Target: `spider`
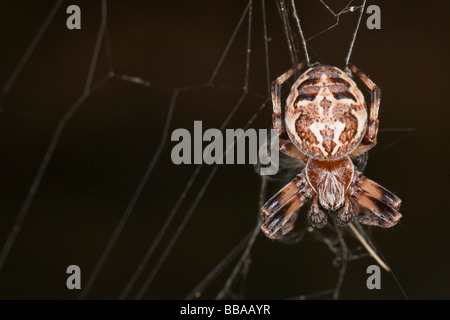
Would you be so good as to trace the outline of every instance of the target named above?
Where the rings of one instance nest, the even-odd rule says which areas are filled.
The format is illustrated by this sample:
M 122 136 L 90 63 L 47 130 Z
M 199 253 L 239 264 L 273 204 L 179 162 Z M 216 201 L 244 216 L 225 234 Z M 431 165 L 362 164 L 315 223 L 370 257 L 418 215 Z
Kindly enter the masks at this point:
M 320 66 L 311 67 L 298 77 L 292 87 L 286 103 L 284 122 L 282 117 L 281 94 L 281 86 L 294 74 L 304 69 L 306 63 L 302 63 L 288 71 L 274 81 L 272 87 L 273 115 L 273 126 L 279 138 L 279 146 L 281 151 L 291 157 L 301 159 L 305 164 L 305 168 L 297 176 L 270 199 L 261 209 L 263 223 L 261 228 L 268 238 L 276 239 L 292 230 L 299 208 L 311 199 L 311 206 L 307 216 L 308 222 L 314 227 L 320 228 L 326 225 L 329 217 L 333 218 L 339 226 L 344 226 L 351 222 L 353 218 L 363 224 L 388 228 L 394 226 L 403 216 L 398 212 L 401 202 L 398 197 L 375 182 L 362 175 L 353 164 L 352 160 L 366 152 L 376 144 L 378 125 L 378 114 L 380 102 L 380 88 L 354 65 L 348 65 L 348 74 L 335 67 L 329 66 Z M 349 74 L 356 75 L 371 92 L 371 103 L 369 117 L 363 95 Z

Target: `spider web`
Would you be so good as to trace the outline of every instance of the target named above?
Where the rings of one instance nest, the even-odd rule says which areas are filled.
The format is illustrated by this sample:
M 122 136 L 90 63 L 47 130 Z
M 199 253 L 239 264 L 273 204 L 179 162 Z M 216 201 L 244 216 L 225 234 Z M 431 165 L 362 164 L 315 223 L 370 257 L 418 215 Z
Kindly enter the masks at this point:
M 276 177 L 257 176 L 249 166 L 197 165 L 180 168 L 170 164 L 170 133 L 177 127 L 191 128 L 193 120 L 204 120 L 204 126 L 219 128 L 222 132 L 227 128 L 271 127 L 270 82 L 299 61 L 324 62 L 317 53 L 331 32 L 341 27 L 345 45 L 336 65 L 343 66 L 350 60 L 367 1 L 328 2 L 321 0 L 315 1 L 310 7 L 302 1 L 249 1 L 242 5 L 240 16 L 229 18 L 235 20 L 228 43 L 225 37 L 216 37 L 223 47 L 206 80 L 173 85 L 144 72 L 142 76 L 131 74 L 122 66 L 118 72 L 114 59 L 114 36 L 110 35 L 110 19 L 119 13 L 108 8 L 115 3 L 100 0 L 98 14 L 99 23 L 94 43 L 89 49 L 89 65 L 81 93 L 59 118 L 23 201 L 17 214 L 9 213 L 12 226 L 6 234 L 0 254 L 0 274 L 8 265 L 18 239 L 30 229 L 21 231 L 28 221 L 35 202 L 46 195 L 41 189 L 54 161 L 58 162 L 58 149 L 68 149 L 72 144 L 64 137 L 73 134 L 72 123 L 87 115 L 86 106 L 102 102 L 101 97 L 115 95 L 115 90 L 132 86 L 137 93 L 152 96 L 151 103 L 151 133 L 144 136 L 158 142 L 142 158 L 134 184 L 117 193 L 126 205 L 103 224 L 99 221 L 107 216 L 80 217 L 90 223 L 86 230 L 94 234 L 99 228 L 104 230 L 83 262 L 83 283 L 77 299 L 94 297 L 128 299 L 157 298 L 214 299 L 275 298 L 296 299 L 339 298 L 351 262 L 364 261 L 365 265 L 374 263 L 371 259 L 378 256 L 380 264 L 386 261 L 372 240 L 370 230 L 355 224 L 352 229 L 336 227 L 330 224 L 323 230 L 312 229 L 299 217 L 296 229 L 278 242 L 268 241 L 260 232 L 259 209 L 269 197 L 302 168 L 300 164 L 284 156 L 280 173 Z M 2 114 L 19 114 L 8 106 L 8 96 L 21 77 L 26 77 L 26 67 L 45 35 L 63 9 L 62 0 L 57 0 L 0 91 Z M 317 278 L 289 288 L 273 292 L 278 283 L 299 275 L 291 268 L 279 279 L 269 270 L 287 267 L 277 261 L 291 255 L 299 256 L 290 263 L 298 267 L 301 259 L 312 261 L 305 271 L 315 263 L 326 263 L 316 271 Z M 100 290 L 112 278 L 115 282 L 114 290 Z M 359 165 L 362 170 L 368 159 L 361 157 Z M 211 101 L 217 115 L 211 116 Z M 237 177 L 230 182 L 227 175 Z M 39 220 L 30 226 L 39 227 Z M 65 264 L 77 264 L 76 259 Z M 136 252 L 128 256 L 130 248 Z M 323 17 L 319 24 L 316 17 Z M 406 296 L 397 281 L 400 291 Z

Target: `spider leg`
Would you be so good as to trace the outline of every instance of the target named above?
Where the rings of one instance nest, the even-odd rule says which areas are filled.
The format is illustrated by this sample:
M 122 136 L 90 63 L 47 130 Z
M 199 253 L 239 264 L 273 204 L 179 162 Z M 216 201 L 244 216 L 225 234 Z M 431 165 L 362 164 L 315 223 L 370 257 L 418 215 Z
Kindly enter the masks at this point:
M 263 223 L 261 228 L 267 237 L 274 239 L 278 238 L 288 232 L 292 229 L 292 225 L 295 219 L 295 212 L 313 196 L 313 192 L 307 183 L 304 173 L 302 172 L 294 179 L 270 199 L 261 209 L 261 214 Z
M 321 228 L 325 226 L 327 223 L 328 219 L 327 215 L 319 206 L 317 198 L 314 197 L 311 206 L 310 210 L 307 216 L 307 219 L 310 225 L 317 228 Z
M 297 72 L 304 68 L 305 64 L 301 63 L 293 68 L 292 68 L 276 79 L 272 84 L 272 91 L 273 113 L 273 127 L 277 132 L 280 137 L 285 129 L 282 120 L 281 96 L 281 85 L 285 82 L 293 75 Z
M 378 199 L 371 196 L 365 193 L 360 193 L 356 201 L 359 205 L 371 211 L 376 217 L 365 217 L 364 210 L 359 222 L 367 224 L 368 219 L 377 225 L 386 228 L 396 225 L 402 216 L 397 210 Z
M 388 228 L 396 225 L 402 216 L 398 211 L 401 203 L 401 200 L 391 192 L 382 187 L 373 181 L 369 180 L 360 173 L 356 173 L 354 181 L 354 185 L 350 188 L 350 195 L 355 201 L 355 203 L 359 210 L 357 218 L 363 224 L 379 226 L 384 228 Z
M 336 217 L 336 223 L 341 226 L 345 226 L 346 225 L 352 220 L 353 216 L 353 207 L 349 199 L 347 197 L 343 207 L 336 211 L 335 215 Z
M 375 198 L 390 206 L 396 210 L 399 210 L 401 203 L 401 199 L 394 194 L 377 183 L 371 180 L 360 174 L 359 178 L 360 188 L 371 195 Z
M 285 139 L 281 137 L 279 137 L 279 147 L 282 152 L 291 157 L 300 159 L 306 162 L 306 161 L 309 157 L 302 152 L 291 142 L 289 138 Z
M 348 67 L 351 71 L 354 74 L 360 79 L 371 92 L 371 102 L 370 113 L 369 118 L 368 129 L 365 134 L 359 145 L 351 154 L 352 157 L 355 157 L 362 153 L 367 151 L 373 147 L 376 143 L 377 134 L 378 130 L 378 115 L 381 98 L 381 91 L 379 87 L 368 77 L 355 66 L 349 63 Z
M 365 208 L 361 208 L 360 211 L 356 217 L 357 221 L 363 224 L 371 226 L 375 226 L 384 228 L 388 228 L 393 226 L 393 224 L 392 223 L 385 220 L 378 216 L 373 214 L 369 209 Z
M 276 79 L 272 84 L 272 91 L 273 113 L 272 119 L 274 128 L 279 136 L 279 142 L 280 150 L 286 154 L 292 157 L 297 158 L 304 160 L 308 157 L 305 155 L 293 145 L 288 136 L 282 120 L 281 92 L 281 88 L 282 84 L 286 82 L 291 76 L 305 67 L 305 63 L 301 63 L 293 68 L 292 68 Z
M 297 218 L 298 213 L 296 212 L 294 212 L 282 227 L 271 236 L 272 239 L 276 239 L 280 238 L 285 235 L 286 235 L 292 231 L 293 230 L 295 221 Z

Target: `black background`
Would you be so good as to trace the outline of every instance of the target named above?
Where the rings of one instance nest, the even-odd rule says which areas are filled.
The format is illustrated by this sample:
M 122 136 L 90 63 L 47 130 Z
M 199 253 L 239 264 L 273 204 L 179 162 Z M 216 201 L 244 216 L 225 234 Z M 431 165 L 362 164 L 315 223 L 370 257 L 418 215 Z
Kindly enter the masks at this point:
M 84 284 L 123 213 L 160 142 L 173 88 L 207 83 L 246 6 L 246 1 L 129 1 L 109 0 L 107 22 L 114 75 L 88 97 L 66 126 L 10 255 L 0 275 L 0 297 L 4 299 L 75 299 L 79 292 L 66 289 L 66 267 L 72 264 L 80 265 Z M 368 1 L 381 7 L 381 30 L 367 30 L 363 17 L 351 61 L 369 75 L 382 89 L 380 129 L 415 128 L 407 133 L 389 130 L 380 133 L 378 146 L 371 151 L 365 175 L 401 196 L 403 220 L 394 229 L 373 231 L 376 242 L 394 271 L 407 295 L 414 299 L 450 299 L 450 248 L 448 202 L 448 91 L 449 3 L 445 1 Z M 101 1 L 65 1 L 9 92 L 0 103 L 0 244 L 6 239 L 60 119 L 82 94 L 101 19 Z M 149 299 L 182 299 L 253 227 L 258 211 L 259 178 L 250 165 L 222 165 L 219 169 L 186 227 L 144 298 Z M 168 142 L 116 246 L 89 294 L 88 299 L 114 299 L 118 297 L 180 195 L 195 167 L 173 165 L 169 157 L 174 143 Z M 244 297 L 250 299 L 283 299 L 334 288 L 338 270 L 332 266 L 333 256 L 324 245 L 309 237 L 297 245 L 285 246 L 261 236 L 257 239 Z M 211 88 L 192 89 L 179 95 L 170 132 L 177 128 L 193 129 L 193 120 L 203 120 L 203 128 L 219 128 L 239 98 L 244 81 L 248 22 L 246 18 Z M 55 1 L 1 1 L 0 6 L 0 86 L 6 82 L 50 11 Z M 260 106 L 267 91 L 261 2 L 254 0 L 249 94 L 226 128 L 242 128 Z M 338 27 L 310 41 L 312 60 L 342 67 L 357 17 L 356 13 L 342 15 Z M 342 299 L 402 299 L 401 291 L 388 273 L 382 273 L 382 290 L 369 291 L 365 284 L 367 267 L 374 261 L 368 258 L 350 263 L 342 291 Z M 291 64 L 276 5 L 266 0 L 271 80 L 287 70 Z M 306 37 L 316 34 L 334 23 L 334 17 L 317 1 L 296 1 Z M 199 192 L 212 168 L 205 165 L 175 220 L 179 223 Z M 70 4 L 79 4 L 82 14 L 82 30 L 66 29 L 66 7 Z M 106 45 L 103 41 L 94 77 L 95 84 L 109 73 Z M 269 105 L 250 127 L 268 129 L 271 125 L 271 111 Z M 213 298 L 231 269 L 227 270 L 202 297 Z M 123 75 L 139 77 L 152 84 L 145 86 L 120 80 Z M 149 265 L 154 265 L 169 239 L 167 235 Z M 347 1 L 328 1 L 335 12 L 345 6 Z M 147 267 L 140 285 L 152 268 Z M 216 85 L 223 85 L 234 89 L 222 89 Z

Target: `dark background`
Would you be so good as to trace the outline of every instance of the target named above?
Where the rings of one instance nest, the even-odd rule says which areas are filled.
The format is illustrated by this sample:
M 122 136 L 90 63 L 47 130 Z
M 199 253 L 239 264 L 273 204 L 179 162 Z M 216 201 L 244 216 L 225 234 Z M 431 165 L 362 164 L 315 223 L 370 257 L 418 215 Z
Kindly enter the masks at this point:
M 0 297 L 4 299 L 75 299 L 79 292 L 66 289 L 67 265 L 80 265 L 84 284 L 124 211 L 160 142 L 173 88 L 207 83 L 246 6 L 247 1 L 130 1 L 108 0 L 107 24 L 114 75 L 88 97 L 66 126 L 8 259 L 0 275 Z M 379 134 L 379 144 L 371 151 L 365 174 L 401 197 L 403 219 L 394 229 L 374 231 L 374 239 L 394 271 L 408 297 L 414 299 L 450 299 L 449 174 L 448 93 L 449 3 L 445 1 L 406 1 L 367 1 L 381 7 L 381 30 L 368 30 L 365 24 L 368 14 L 364 15 L 351 60 L 372 78 L 383 90 L 379 124 L 382 129 L 415 129 L 411 131 L 385 130 Z M 64 2 L 9 92 L 0 102 L 0 243 L 4 242 L 20 209 L 60 119 L 82 94 L 101 19 L 100 0 Z M 144 298 L 151 299 L 182 299 L 253 228 L 258 211 L 259 177 L 250 165 L 222 165 L 218 170 L 190 220 Z M 174 143 L 168 141 L 145 188 L 116 245 L 88 296 L 92 299 L 117 299 L 178 198 L 195 167 L 173 165 L 169 156 Z M 254 249 L 244 297 L 251 299 L 283 299 L 334 288 L 338 270 L 331 265 L 334 257 L 323 244 L 310 237 L 292 247 L 271 241 L 260 235 Z M 179 95 L 169 133 L 178 128 L 193 129 L 193 120 L 203 120 L 203 128 L 219 128 L 241 95 L 244 79 L 248 20 L 246 18 L 211 88 L 192 89 Z M 0 6 L 0 86 L 6 82 L 55 3 L 55 1 L 1 1 Z M 226 128 L 242 128 L 259 108 L 267 91 L 261 2 L 254 0 L 249 81 L 249 94 Z M 343 67 L 357 13 L 342 15 L 338 27 L 310 41 L 312 60 Z M 382 272 L 382 290 L 370 291 L 365 286 L 367 266 L 374 263 L 371 258 L 350 263 L 344 282 L 341 299 L 402 299 L 401 292 L 389 273 Z M 291 67 L 291 63 L 276 6 L 270 1 L 266 1 L 271 81 Z M 334 17 L 317 1 L 296 1 L 306 37 L 316 34 L 334 23 Z M 205 165 L 174 220 L 179 223 L 191 205 L 213 167 Z M 79 4 L 82 15 L 82 30 L 67 30 L 65 10 L 69 4 Z M 93 83 L 100 81 L 109 72 L 107 46 L 103 41 Z M 250 127 L 268 129 L 271 125 L 270 104 Z M 212 299 L 232 269 L 228 268 L 202 297 Z M 166 235 L 143 274 L 140 285 L 171 238 Z M 147 86 L 120 80 L 123 75 L 139 77 L 152 83 Z M 327 1 L 337 13 L 348 1 Z M 175 224 L 169 230 L 169 235 L 177 229 Z M 220 84 L 234 89 L 222 89 Z

